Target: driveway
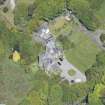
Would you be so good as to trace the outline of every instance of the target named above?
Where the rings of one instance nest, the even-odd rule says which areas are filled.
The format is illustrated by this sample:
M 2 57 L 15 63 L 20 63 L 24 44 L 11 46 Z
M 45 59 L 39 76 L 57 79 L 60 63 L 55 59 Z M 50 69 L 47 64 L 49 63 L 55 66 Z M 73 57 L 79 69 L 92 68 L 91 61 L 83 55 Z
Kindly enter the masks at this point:
M 66 79 L 70 82 L 73 80 L 73 81 L 78 82 L 85 82 L 86 81 L 86 77 L 84 73 L 83 75 L 82 71 L 81 73 L 80 70 L 76 68 L 73 64 L 69 63 L 69 62 L 65 57 L 63 61 L 61 61 L 61 63 L 62 65 L 58 67 L 62 70 L 61 74 L 61 78 L 62 77 Z M 67 73 L 71 70 L 74 70 L 76 72 L 74 76 L 71 76 Z

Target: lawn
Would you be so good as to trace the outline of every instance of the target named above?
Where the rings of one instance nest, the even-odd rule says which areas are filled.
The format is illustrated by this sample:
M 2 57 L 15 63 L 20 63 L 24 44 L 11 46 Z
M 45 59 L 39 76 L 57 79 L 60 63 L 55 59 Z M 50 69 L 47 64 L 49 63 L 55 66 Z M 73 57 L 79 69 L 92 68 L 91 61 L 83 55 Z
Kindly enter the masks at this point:
M 94 64 L 96 59 L 96 55 L 99 53 L 100 49 L 93 43 L 89 37 L 85 35 L 85 33 L 80 30 L 78 26 L 78 25 L 71 21 L 71 22 L 64 21 L 66 22 L 64 23 L 63 23 L 62 27 L 61 27 L 57 29 L 56 29 L 54 24 L 52 28 L 53 30 L 53 32 L 58 41 L 61 42 L 62 46 L 63 46 L 65 55 L 69 61 L 73 64 L 79 69 L 84 72 L 85 71 Z M 59 25 L 59 22 L 54 23 L 56 24 L 58 23 Z M 58 20 L 60 21 L 59 18 Z
M 96 56 L 100 50 L 101 49 L 98 49 L 94 43 L 85 35 L 83 33 L 79 32 L 75 31 L 77 32 L 74 32 L 72 36 L 70 38 L 71 42 L 72 40 L 75 46 L 74 48 L 69 49 L 65 51 L 65 54 L 69 61 L 74 64 L 77 68 L 83 71 L 85 71 L 95 63 L 96 57 Z

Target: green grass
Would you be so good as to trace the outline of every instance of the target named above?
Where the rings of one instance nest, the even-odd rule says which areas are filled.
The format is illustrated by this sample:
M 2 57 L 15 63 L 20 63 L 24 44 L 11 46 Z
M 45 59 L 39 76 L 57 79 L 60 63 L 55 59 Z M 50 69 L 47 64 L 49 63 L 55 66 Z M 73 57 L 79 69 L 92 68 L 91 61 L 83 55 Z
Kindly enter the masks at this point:
M 74 76 L 76 72 L 74 72 L 76 71 L 72 69 L 68 71 L 68 73 L 70 76 Z
M 10 105 L 16 105 L 25 97 L 29 90 L 33 88 L 33 82 L 32 84 L 33 78 L 33 74 L 30 73 L 26 74 L 25 72 L 25 68 L 17 63 L 17 64 L 13 62 L 7 58 L 3 59 L 2 58 L 2 62 L 0 62 L 0 71 L 2 71 L 2 73 L 0 73 L 0 78 L 1 76 L 0 81 L 1 86 L 0 89 L 0 101 L 4 102 L 5 104 Z M 5 102 L 6 99 L 6 103 Z M 1 84 L 2 83 L 4 84 Z
M 63 27 L 62 25 L 62 28 L 58 30 L 56 30 L 54 31 L 56 36 L 57 36 L 57 40 L 61 42 L 62 46 L 63 46 L 65 55 L 72 64 L 73 64 L 79 69 L 84 72 L 85 71 L 90 67 L 91 67 L 91 65 L 95 63 L 96 59 L 96 55 L 98 54 L 100 50 L 88 36 L 86 36 L 84 32 L 80 31 L 78 25 L 72 22 L 68 22 L 67 24 L 67 21 Z M 63 35 L 64 37 L 61 36 Z
M 87 70 L 90 66 L 91 68 L 91 65 L 95 63 L 96 57 L 96 56 L 100 50 L 100 49 L 96 47 L 96 46 L 85 34 L 81 32 L 76 31 L 74 32 L 73 32 L 70 38 L 70 40 L 74 43 L 75 47 L 66 51 L 65 50 L 65 54 L 69 61 L 72 63 L 78 68 L 83 71 Z

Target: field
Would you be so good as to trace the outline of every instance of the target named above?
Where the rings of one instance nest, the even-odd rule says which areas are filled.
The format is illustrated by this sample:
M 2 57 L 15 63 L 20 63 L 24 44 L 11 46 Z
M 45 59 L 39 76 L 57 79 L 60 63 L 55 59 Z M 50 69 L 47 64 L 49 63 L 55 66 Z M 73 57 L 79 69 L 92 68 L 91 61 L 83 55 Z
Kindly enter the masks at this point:
M 52 25 L 52 27 L 51 27 L 53 31 L 53 33 L 58 40 L 62 45 L 63 46 L 65 55 L 69 61 L 73 64 L 79 69 L 84 72 L 85 71 L 94 64 L 96 60 L 96 56 L 100 51 L 100 49 L 93 43 L 89 37 L 85 35 L 85 33 L 81 30 L 79 29 L 78 25 L 73 22 L 74 21 L 69 22 L 65 21 L 65 24 L 64 22 L 61 29 L 61 27 L 57 29 L 56 27 L 55 29 L 55 25 Z M 55 24 L 57 24 L 61 23 L 56 21 L 55 20 Z M 57 20 L 61 21 L 59 20 L 61 19 L 62 22 L 62 18 L 60 18 Z M 59 25 L 56 25 L 57 26 Z

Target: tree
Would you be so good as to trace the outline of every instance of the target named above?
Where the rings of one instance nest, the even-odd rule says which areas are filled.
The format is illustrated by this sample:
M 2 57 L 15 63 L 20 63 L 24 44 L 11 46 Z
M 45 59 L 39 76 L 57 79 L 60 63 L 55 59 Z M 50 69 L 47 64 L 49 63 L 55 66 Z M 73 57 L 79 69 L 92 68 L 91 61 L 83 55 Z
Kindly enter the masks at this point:
M 96 56 L 96 61 L 94 65 L 93 63 L 93 66 L 89 68 L 86 72 L 86 74 L 87 80 L 91 81 L 91 82 L 96 84 L 102 82 L 104 80 L 103 76 L 105 76 L 105 52 L 104 51 L 100 53 Z
M 93 92 L 89 94 L 89 105 L 103 105 L 103 104 L 100 98 L 102 94 L 101 93 L 102 90 L 105 89 L 105 85 L 99 84 L 97 86 L 96 84 L 94 91 Z
M 103 2 L 103 0 L 88 0 L 90 5 L 92 9 L 96 10 L 100 9 L 101 5 Z
M 72 49 L 76 46 L 75 45 L 74 43 L 70 41 L 70 37 L 61 35 L 58 37 L 58 42 L 59 40 L 62 45 L 64 50 Z
M 97 64 L 103 66 L 101 65 L 105 65 L 105 52 L 103 51 L 104 52 L 100 52 L 97 56 L 96 58 Z
M 27 99 L 30 103 L 30 105 L 44 105 L 42 104 L 41 103 L 40 97 L 38 93 L 39 92 L 33 91 L 31 92 L 30 92 L 27 98 Z
M 25 99 L 18 105 L 30 105 L 30 104 L 29 100 Z
M 50 89 L 50 93 L 48 97 L 49 105 L 63 105 L 62 100 L 62 94 L 63 96 L 62 91 L 62 87 L 61 89 L 60 85 L 53 84 L 55 85 L 52 85 Z
M 98 23 L 99 23 L 95 16 L 94 15 L 94 10 L 93 12 L 90 6 L 90 2 L 89 4 L 88 0 L 69 0 L 68 5 L 70 7 L 67 7 L 73 10 L 73 11 L 82 23 L 85 27 L 91 30 L 93 30 L 98 27 Z

